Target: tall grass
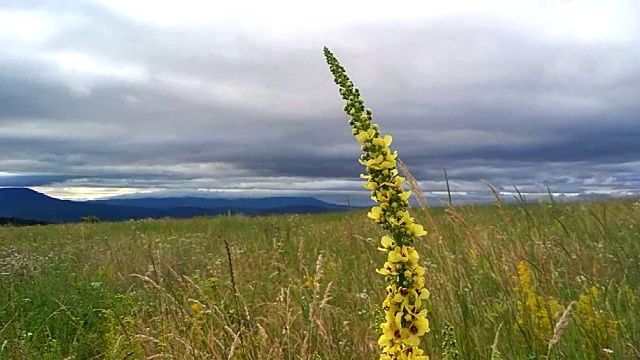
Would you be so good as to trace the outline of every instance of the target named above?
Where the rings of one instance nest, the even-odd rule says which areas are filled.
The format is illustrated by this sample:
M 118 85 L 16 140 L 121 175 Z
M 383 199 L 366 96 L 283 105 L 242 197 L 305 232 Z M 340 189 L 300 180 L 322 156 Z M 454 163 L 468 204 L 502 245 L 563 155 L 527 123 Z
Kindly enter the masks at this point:
M 177 220 L 43 226 L 0 229 L 0 359 L 142 359 L 146 358 L 213 359 L 368 359 L 378 357 L 377 331 L 384 281 L 373 271 L 383 255 L 374 248 L 381 233 L 366 217 L 364 211 L 315 215 L 290 215 L 253 218 L 239 216 Z M 640 329 L 640 203 L 627 200 L 602 202 L 557 204 L 474 205 L 443 209 L 413 209 L 417 218 L 433 227 L 424 240 L 418 243 L 431 293 L 429 308 L 432 331 L 423 338 L 431 359 L 443 359 L 444 325 L 450 322 L 461 359 L 489 359 L 497 333 L 496 349 L 504 359 L 595 359 L 639 359 Z M 571 317 L 550 351 L 549 346 L 565 308 L 574 301 Z

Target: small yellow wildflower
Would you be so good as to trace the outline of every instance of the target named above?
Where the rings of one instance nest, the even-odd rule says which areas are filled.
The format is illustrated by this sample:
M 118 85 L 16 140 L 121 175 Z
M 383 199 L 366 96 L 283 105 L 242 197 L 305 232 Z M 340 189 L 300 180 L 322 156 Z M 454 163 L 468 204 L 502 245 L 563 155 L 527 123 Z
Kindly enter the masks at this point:
M 190 307 L 192 315 L 192 318 L 197 320 L 201 318 L 203 312 L 201 303 L 197 302 L 198 301 L 193 301 L 192 303 L 191 301 Z
M 200 312 L 201 308 L 199 304 L 197 303 L 192 303 L 190 306 L 191 309 L 194 314 L 195 315 L 196 315 Z

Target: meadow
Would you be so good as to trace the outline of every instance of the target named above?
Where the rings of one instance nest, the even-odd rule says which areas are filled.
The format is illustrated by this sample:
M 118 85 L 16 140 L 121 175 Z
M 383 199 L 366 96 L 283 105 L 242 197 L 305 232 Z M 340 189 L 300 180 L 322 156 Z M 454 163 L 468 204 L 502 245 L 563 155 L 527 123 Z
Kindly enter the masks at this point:
M 640 202 L 631 199 L 583 203 L 527 203 L 523 195 L 515 205 L 506 205 L 491 185 L 495 205 L 430 208 L 410 173 L 391 148 L 392 136 L 382 134 L 352 81 L 327 47 L 323 51 L 342 98 L 352 131 L 363 152 L 359 162 L 365 166 L 364 185 L 378 204 L 365 212 L 259 217 L 227 216 L 186 220 L 158 220 L 10 228 L 0 228 L 0 359 L 375 359 L 385 360 L 470 359 L 640 359 Z M 410 212 L 409 192 L 403 186 L 408 183 L 421 207 Z
M 155 220 L 0 228 L 0 359 L 370 359 L 379 358 L 380 305 L 384 297 L 384 278 L 375 272 L 386 256 L 375 248 L 384 232 L 366 216 L 366 211 L 355 210 L 343 213 L 257 217 L 229 216 L 183 220 Z M 432 359 L 640 359 L 640 202 L 631 199 L 578 203 L 531 203 L 476 205 L 435 208 L 415 208 L 410 211 L 429 233 L 416 242 L 430 295 L 427 305 L 431 330 L 422 339 L 421 346 Z

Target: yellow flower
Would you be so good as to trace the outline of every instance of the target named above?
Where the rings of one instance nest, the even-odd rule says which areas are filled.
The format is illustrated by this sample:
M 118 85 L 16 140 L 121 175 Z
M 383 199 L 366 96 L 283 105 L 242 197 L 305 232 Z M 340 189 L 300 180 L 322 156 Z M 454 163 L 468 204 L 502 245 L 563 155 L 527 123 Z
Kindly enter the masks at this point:
M 385 158 L 382 156 L 384 155 L 379 155 L 374 158 L 364 161 L 364 165 L 368 167 L 370 167 L 376 169 L 378 168 L 378 165 L 385 161 Z
M 417 265 L 411 269 L 409 269 L 405 270 L 404 274 L 406 278 L 411 278 L 409 279 L 417 278 L 415 279 L 424 277 L 424 268 L 421 266 Z
M 392 263 L 386 262 L 383 267 L 384 268 L 378 269 L 376 269 L 376 273 L 377 271 L 378 273 L 386 276 L 389 275 L 397 275 L 397 270 L 396 266 Z
M 392 238 L 386 235 L 382 237 L 381 242 L 382 247 L 378 247 L 378 250 L 385 252 L 389 252 L 390 250 L 390 248 L 392 248 L 394 243 Z
M 429 327 L 429 322 L 426 318 L 426 310 L 421 310 L 424 311 L 424 315 L 421 314 L 415 317 L 415 318 L 411 323 L 409 327 L 409 332 L 414 335 L 419 337 L 423 335 L 430 330 Z
M 404 287 L 400 287 L 394 297 L 394 301 L 399 304 L 403 308 L 408 305 L 410 296 L 416 294 L 415 290 L 406 288 Z
M 190 308 L 192 312 L 193 317 L 196 318 L 200 317 L 202 309 L 200 304 L 197 302 L 193 302 L 190 304 Z
M 403 288 L 405 287 L 399 289 L 398 293 L 396 293 L 393 300 L 399 305 L 401 309 L 409 308 L 407 309 L 418 308 L 421 306 L 421 302 L 428 297 L 428 292 L 418 291 L 412 288 Z
M 423 355 L 424 353 L 425 352 L 421 349 L 417 349 L 412 347 L 407 349 L 401 353 L 401 355 L 400 359 L 405 360 L 429 360 L 429 356 Z
M 367 182 L 363 184 L 364 187 L 371 190 L 374 190 L 378 188 L 378 184 L 377 184 L 374 182 Z
M 373 137 L 375 133 L 375 132 L 373 129 L 369 129 L 366 131 L 361 130 L 356 136 L 356 138 L 360 143 L 367 141 Z
M 396 327 L 394 323 L 382 323 L 380 327 L 383 331 L 383 333 L 378 340 L 378 344 L 383 347 L 384 347 L 383 351 L 387 353 L 393 353 L 399 351 L 399 346 L 401 342 L 402 336 L 401 330 Z
M 419 294 L 418 295 L 418 299 L 424 300 L 429 298 L 430 294 L 429 290 L 425 288 L 420 288 L 422 289 L 418 290 Z
M 399 309 L 395 303 L 393 299 L 393 296 L 389 295 L 383 302 L 382 307 L 384 311 L 385 309 L 386 314 L 395 314 Z
M 378 165 L 378 169 L 388 169 L 396 166 L 396 161 L 394 160 L 385 160 Z
M 398 153 L 399 152 L 395 151 L 392 153 L 387 153 L 385 157 L 385 160 L 390 161 L 395 160 L 397 157 Z M 394 162 L 395 164 L 395 161 Z
M 415 334 L 414 334 L 408 329 L 404 329 L 401 331 L 402 341 L 403 343 L 408 345 L 412 347 L 415 347 L 419 345 L 420 341 L 419 337 Z
M 400 199 L 404 202 L 408 202 L 408 200 L 411 194 L 411 191 L 406 191 L 408 192 L 403 192 L 399 194 L 398 194 Z
M 410 262 L 415 263 L 419 260 L 419 255 L 415 249 L 415 248 L 408 246 L 402 246 L 402 248 L 396 246 L 396 248 L 388 254 L 388 261 L 393 263 L 398 262 Z
M 379 206 L 373 206 L 370 211 L 367 215 L 368 217 L 373 219 L 374 220 L 379 221 L 383 213 L 382 212 L 382 208 Z
M 418 224 L 412 224 L 409 230 L 409 231 L 413 236 L 418 237 L 426 235 L 427 233 L 422 225 Z
M 396 212 L 396 213 L 390 220 L 391 223 L 397 225 L 401 225 L 411 220 L 411 218 L 409 212 L 405 210 L 404 210 Z
M 387 248 L 393 245 L 393 239 L 390 237 L 386 235 L 384 235 L 381 239 L 381 243 L 383 247 Z
M 389 191 L 380 191 L 376 193 L 375 196 L 372 196 L 372 200 L 376 201 L 380 203 L 388 203 L 391 198 L 393 194 Z

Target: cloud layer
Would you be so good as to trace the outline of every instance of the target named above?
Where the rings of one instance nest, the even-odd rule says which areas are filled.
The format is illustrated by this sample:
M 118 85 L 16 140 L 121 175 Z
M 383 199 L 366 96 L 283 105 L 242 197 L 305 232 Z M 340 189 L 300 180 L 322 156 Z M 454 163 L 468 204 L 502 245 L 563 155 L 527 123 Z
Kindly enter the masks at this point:
M 121 1 L 34 2 L 20 0 L 0 5 L 0 171 L 0 186 L 31 186 L 62 197 L 85 198 L 106 195 L 144 191 L 225 191 L 229 194 L 310 194 L 341 202 L 346 196 L 367 199 L 360 183 L 359 147 L 351 135 L 341 101 L 321 52 L 324 45 L 331 47 L 365 97 L 383 131 L 394 135 L 394 146 L 427 192 L 445 190 L 443 171 L 446 167 L 453 190 L 472 201 L 490 195 L 481 178 L 507 191 L 545 192 L 548 185 L 554 192 L 573 194 L 598 193 L 629 194 L 640 190 L 640 102 L 640 9 L 629 2 L 559 2 L 550 4 L 495 2 L 446 6 L 435 2 L 419 2 L 412 8 L 367 3 L 367 9 L 342 8 L 332 3 L 313 4 L 240 2 L 216 8 L 205 2 L 185 1 L 178 7 Z M 357 22 L 348 14 L 361 10 Z

